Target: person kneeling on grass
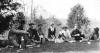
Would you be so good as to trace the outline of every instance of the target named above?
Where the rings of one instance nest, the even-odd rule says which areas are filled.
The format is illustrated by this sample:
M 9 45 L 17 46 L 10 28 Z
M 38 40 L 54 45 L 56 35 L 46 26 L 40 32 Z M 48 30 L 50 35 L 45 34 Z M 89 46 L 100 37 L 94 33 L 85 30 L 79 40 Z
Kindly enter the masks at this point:
M 34 23 L 30 23 L 29 25 L 30 27 L 27 31 L 30 33 L 29 40 L 30 38 L 32 45 L 34 41 L 35 44 L 35 47 L 40 47 L 40 38 L 38 34 L 38 31 L 36 29 L 36 25 Z

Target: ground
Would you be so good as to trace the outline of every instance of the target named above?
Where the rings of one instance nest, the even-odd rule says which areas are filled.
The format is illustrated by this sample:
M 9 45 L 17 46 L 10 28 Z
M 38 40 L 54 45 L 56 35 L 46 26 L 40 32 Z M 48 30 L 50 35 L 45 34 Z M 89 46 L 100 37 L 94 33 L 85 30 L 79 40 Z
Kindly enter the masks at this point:
M 51 53 L 55 52 L 56 53 L 60 52 L 73 53 L 99 53 L 100 47 L 100 41 L 92 41 L 91 44 L 89 44 L 86 42 L 80 42 L 82 43 L 78 42 L 72 43 L 67 42 L 61 43 L 47 42 L 41 45 L 41 47 L 39 47 L 27 48 L 23 50 L 20 52 L 19 53 L 38 53 L 51 52 Z M 0 53 L 17 53 L 19 52 L 16 52 L 17 48 L 8 48 L 1 50 Z

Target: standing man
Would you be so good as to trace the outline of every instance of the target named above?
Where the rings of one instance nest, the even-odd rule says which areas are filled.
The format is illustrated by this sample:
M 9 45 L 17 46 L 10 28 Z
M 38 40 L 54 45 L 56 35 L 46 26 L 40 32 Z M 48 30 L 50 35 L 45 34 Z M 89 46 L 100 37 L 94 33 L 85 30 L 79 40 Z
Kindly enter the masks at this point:
M 48 38 L 51 39 L 52 39 L 52 41 L 57 37 L 55 35 L 56 31 L 56 27 L 55 29 L 54 24 L 50 24 L 52 25 L 48 28 Z

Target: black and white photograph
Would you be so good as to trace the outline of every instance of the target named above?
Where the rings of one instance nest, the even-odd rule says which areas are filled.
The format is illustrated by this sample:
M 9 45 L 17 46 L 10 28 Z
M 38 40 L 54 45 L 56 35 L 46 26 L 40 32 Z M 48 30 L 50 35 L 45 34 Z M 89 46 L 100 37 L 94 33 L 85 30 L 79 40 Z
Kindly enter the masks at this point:
M 0 0 L 0 53 L 100 53 L 100 30 L 99 32 L 100 26 L 100 0 Z

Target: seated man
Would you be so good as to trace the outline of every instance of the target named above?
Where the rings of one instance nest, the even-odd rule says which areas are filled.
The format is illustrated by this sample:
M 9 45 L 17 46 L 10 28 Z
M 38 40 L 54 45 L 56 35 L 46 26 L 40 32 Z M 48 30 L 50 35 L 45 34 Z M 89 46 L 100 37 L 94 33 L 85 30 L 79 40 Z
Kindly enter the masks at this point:
M 78 28 L 76 24 L 75 27 L 71 34 L 71 36 L 76 40 L 74 41 L 78 41 L 82 40 L 82 37 L 85 38 L 83 34 L 81 34 L 81 32 Z
M 39 45 L 40 39 L 39 34 L 38 36 L 38 31 L 36 29 L 36 25 L 33 23 L 29 24 L 30 27 L 27 31 L 30 33 L 29 40 L 30 38 L 31 42 L 35 42 L 38 46 Z
M 8 39 L 11 42 L 11 44 L 13 44 L 14 46 L 18 46 L 19 47 L 22 48 L 22 46 L 25 47 L 25 46 L 23 46 L 23 45 L 25 45 L 26 43 L 25 41 L 27 41 L 27 39 L 25 39 L 25 36 L 27 36 L 28 35 L 28 32 L 25 31 L 24 30 L 16 30 L 16 29 L 12 29 L 9 31 L 9 34 L 8 34 Z M 23 41 L 22 41 L 22 37 L 23 37 Z M 22 43 L 22 42 L 24 42 Z M 22 44 L 24 44 L 22 45 Z
M 44 34 L 42 30 L 42 26 L 44 25 L 40 24 L 38 26 L 38 34 L 40 38 L 41 44 L 44 43 L 45 43 L 45 38 Z

